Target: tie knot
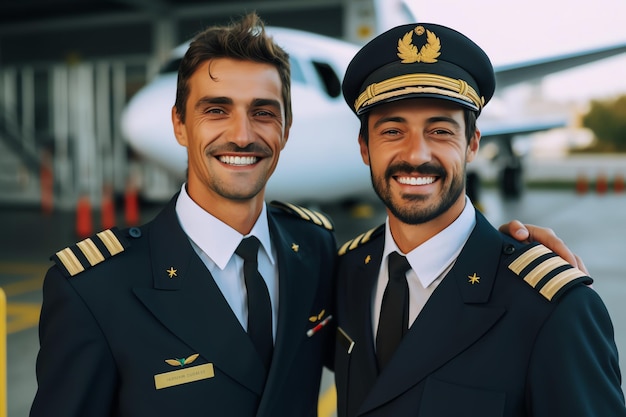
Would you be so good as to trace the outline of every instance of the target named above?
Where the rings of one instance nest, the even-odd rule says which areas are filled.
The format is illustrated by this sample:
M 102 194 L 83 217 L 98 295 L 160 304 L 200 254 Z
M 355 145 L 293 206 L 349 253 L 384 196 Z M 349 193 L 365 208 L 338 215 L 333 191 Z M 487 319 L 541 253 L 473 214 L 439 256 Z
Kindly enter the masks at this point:
M 250 236 L 250 237 L 243 239 L 235 251 L 235 253 L 246 261 L 257 262 L 257 258 L 258 250 L 260 245 L 260 241 L 254 236 Z
M 397 252 L 393 252 L 388 256 L 388 260 L 389 276 L 392 277 L 403 277 L 406 272 L 411 268 L 406 257 L 401 255 Z

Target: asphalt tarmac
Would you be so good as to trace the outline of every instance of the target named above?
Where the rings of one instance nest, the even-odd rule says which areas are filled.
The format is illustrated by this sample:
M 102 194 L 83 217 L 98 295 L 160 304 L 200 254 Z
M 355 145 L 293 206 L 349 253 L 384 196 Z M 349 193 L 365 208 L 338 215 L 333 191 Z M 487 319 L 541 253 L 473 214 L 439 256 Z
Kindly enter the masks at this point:
M 483 211 L 492 224 L 497 226 L 511 219 L 518 219 L 526 223 L 551 227 L 584 262 L 595 282 L 594 286 L 605 302 L 613 320 L 616 341 L 621 354 L 620 361 L 622 369 L 626 369 L 626 302 L 626 267 L 623 260 L 626 249 L 626 193 L 610 191 L 602 195 L 591 191 L 581 195 L 572 190 L 529 190 L 517 201 L 503 201 L 493 190 L 485 190 L 482 196 Z M 71 212 L 55 212 L 46 216 L 36 209 L 0 208 L 0 233 L 5 238 L 0 241 L 0 284 L 7 296 L 7 392 L 9 417 L 27 417 L 36 388 L 35 363 L 38 347 L 37 326 L 42 297 L 41 286 L 46 269 L 51 265 L 49 255 L 77 240 L 75 215 Z M 338 244 L 383 222 L 385 217 L 384 210 L 377 204 L 350 210 L 340 207 L 321 207 L 336 223 Z M 326 403 L 320 410 L 320 417 L 330 417 L 334 415 L 332 404 L 334 400 L 331 374 L 325 372 L 321 399 Z M 153 217 L 159 207 L 151 206 L 142 208 L 141 220 L 146 221 Z M 95 231 L 100 229 L 99 214 L 94 212 L 93 222 Z M 118 226 L 125 227 L 121 213 L 118 217 Z

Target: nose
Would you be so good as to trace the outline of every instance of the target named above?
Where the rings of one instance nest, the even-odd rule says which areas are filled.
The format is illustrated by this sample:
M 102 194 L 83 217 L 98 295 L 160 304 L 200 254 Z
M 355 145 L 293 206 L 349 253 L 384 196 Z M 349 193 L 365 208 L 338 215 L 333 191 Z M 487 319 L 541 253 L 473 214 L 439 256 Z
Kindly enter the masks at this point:
M 403 159 L 412 165 L 418 166 L 431 160 L 431 150 L 427 138 L 420 132 L 413 132 L 406 137 L 405 140 L 403 152 Z
M 242 111 L 234 111 L 232 115 L 231 122 L 229 140 L 233 143 L 242 148 L 254 141 L 251 123 L 246 112 Z

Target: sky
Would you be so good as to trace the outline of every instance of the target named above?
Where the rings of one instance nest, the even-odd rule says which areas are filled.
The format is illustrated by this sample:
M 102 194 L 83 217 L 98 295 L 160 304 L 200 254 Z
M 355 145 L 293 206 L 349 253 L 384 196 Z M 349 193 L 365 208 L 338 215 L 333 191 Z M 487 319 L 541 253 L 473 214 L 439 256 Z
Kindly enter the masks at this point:
M 561 0 L 473 0 L 406 0 L 407 4 L 412 10 L 418 20 L 446 25 L 466 34 L 486 51 L 495 66 L 531 59 L 626 42 L 626 0 L 591 0 L 583 1 Z M 616 57 L 546 77 L 542 84 L 542 91 L 546 98 L 562 101 L 583 101 L 595 98 L 602 99 L 626 94 L 626 53 Z

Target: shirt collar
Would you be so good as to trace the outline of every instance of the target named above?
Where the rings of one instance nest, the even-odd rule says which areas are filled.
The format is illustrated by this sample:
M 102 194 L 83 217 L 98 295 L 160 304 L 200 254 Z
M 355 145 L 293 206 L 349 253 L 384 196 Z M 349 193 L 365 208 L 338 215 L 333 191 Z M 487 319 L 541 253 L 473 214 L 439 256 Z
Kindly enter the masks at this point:
M 262 211 L 249 234 L 245 236 L 203 209 L 193 201 L 186 191 L 186 184 L 182 185 L 176 204 L 176 212 L 183 231 L 187 234 L 188 238 L 194 242 L 220 269 L 224 269 L 241 241 L 245 237 L 254 235 L 258 238 L 272 265 L 275 264 L 271 243 L 267 214 L 267 208 L 264 202 Z
M 430 239 L 417 247 L 407 254 L 401 253 L 391 234 L 388 216 L 386 220 L 385 235 L 385 243 L 382 260 L 386 261 L 387 256 L 394 251 L 406 256 L 408 261 L 424 288 L 428 287 L 458 256 L 470 235 L 475 225 L 475 210 L 470 200 L 466 196 L 464 209 L 454 222 Z

